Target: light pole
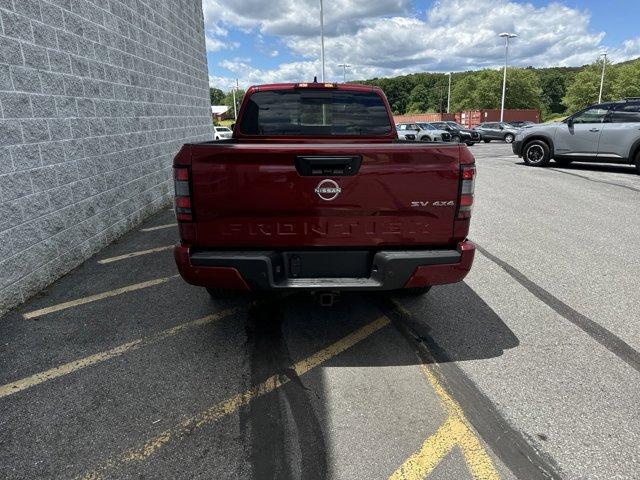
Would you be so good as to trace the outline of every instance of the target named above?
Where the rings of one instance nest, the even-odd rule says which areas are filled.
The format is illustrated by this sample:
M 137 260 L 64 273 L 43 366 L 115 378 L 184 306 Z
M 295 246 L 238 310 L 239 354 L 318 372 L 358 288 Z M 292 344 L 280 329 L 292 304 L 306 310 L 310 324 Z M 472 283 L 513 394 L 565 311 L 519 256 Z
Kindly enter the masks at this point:
M 448 84 L 448 94 L 447 109 L 447 113 L 450 113 L 450 109 L 451 89 L 451 84 L 452 72 L 448 72 L 449 79 Z
M 508 55 L 509 39 L 514 38 L 518 36 L 517 34 L 507 32 L 499 33 L 499 37 L 505 38 L 505 61 L 503 77 L 503 81 L 502 96 L 501 107 L 500 122 L 502 122 L 504 118 L 504 110 L 506 87 L 506 79 L 507 71 Z
M 237 77 L 236 79 L 236 88 L 235 86 L 232 90 L 233 94 L 234 117 L 234 120 L 237 120 L 237 109 L 236 94 L 236 90 L 239 89 L 239 85 Z
M 320 0 L 320 15 L 321 37 L 321 59 L 322 67 L 321 74 L 321 79 L 324 84 L 325 81 L 325 63 L 324 40 L 324 32 L 323 9 L 323 2 L 324 1 Z
M 338 66 L 343 68 L 343 83 L 346 83 L 346 69 L 351 67 L 351 65 L 344 63 L 343 64 L 339 64 Z
M 603 84 L 604 80 L 605 70 L 606 64 L 607 54 L 608 53 L 604 52 L 599 55 L 604 58 L 603 59 L 600 88 L 599 93 L 598 103 L 601 103 L 602 101 Z

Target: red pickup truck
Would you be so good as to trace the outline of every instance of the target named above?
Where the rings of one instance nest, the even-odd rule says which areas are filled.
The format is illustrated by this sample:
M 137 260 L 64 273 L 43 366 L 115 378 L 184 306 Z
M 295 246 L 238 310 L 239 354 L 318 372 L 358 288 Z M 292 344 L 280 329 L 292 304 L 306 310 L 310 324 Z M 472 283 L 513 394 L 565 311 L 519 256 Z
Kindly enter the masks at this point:
M 321 292 L 410 289 L 423 293 L 432 285 L 460 282 L 470 270 L 476 248 L 467 238 L 473 201 L 475 161 L 466 146 L 457 144 L 431 144 L 398 140 L 389 105 L 382 91 L 373 86 L 315 83 L 277 84 L 250 87 L 245 95 L 231 140 L 184 144 L 174 161 L 176 211 L 181 240 L 173 253 L 181 276 L 190 284 L 206 287 L 212 293 L 228 290 L 284 290 L 301 289 Z

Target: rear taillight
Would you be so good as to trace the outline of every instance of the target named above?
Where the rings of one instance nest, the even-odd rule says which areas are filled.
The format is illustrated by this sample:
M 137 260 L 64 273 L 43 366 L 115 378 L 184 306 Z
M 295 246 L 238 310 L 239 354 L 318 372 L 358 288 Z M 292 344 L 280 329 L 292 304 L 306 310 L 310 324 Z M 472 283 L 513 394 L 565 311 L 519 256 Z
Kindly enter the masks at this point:
M 476 167 L 472 164 L 463 164 L 461 167 L 461 183 L 458 207 L 457 219 L 466 219 L 470 218 L 474 199 L 474 190 Z
M 193 221 L 193 213 L 191 201 L 190 182 L 190 172 L 188 168 L 180 167 L 174 167 L 175 202 L 176 216 L 178 221 L 185 222 L 189 222 Z

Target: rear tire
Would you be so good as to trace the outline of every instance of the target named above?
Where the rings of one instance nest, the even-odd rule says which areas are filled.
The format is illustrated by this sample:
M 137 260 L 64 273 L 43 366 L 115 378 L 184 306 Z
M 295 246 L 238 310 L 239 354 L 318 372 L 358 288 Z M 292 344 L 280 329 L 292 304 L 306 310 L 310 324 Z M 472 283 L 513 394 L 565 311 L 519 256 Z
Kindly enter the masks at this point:
M 484 139 L 484 141 L 483 139 L 484 143 L 489 143 L 492 141 L 489 139 Z
M 427 142 L 432 142 L 432 139 L 428 136 L 424 136 L 420 138 L 420 141 Z
M 468 146 L 472 146 L 475 145 L 475 142 L 466 142 L 467 147 Z
M 635 164 L 637 173 L 640 174 L 640 151 L 638 151 L 635 158 Z
M 543 140 L 533 140 L 525 145 L 523 152 L 523 158 L 526 165 L 538 167 L 543 167 L 548 165 L 550 161 L 550 152 L 549 147 Z
M 509 133 L 504 136 L 504 141 L 509 144 L 513 142 L 515 138 L 515 136 L 514 135 Z
M 453 135 L 451 138 L 451 142 L 454 143 L 460 143 L 461 141 L 461 140 L 460 136 L 457 135 Z

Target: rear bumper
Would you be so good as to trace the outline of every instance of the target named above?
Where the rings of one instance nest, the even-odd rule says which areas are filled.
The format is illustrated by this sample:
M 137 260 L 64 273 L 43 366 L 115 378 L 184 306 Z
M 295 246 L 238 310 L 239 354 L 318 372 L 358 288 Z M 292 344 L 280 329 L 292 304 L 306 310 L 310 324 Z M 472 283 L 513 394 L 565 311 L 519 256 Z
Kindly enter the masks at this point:
M 463 280 L 471 268 L 476 246 L 468 241 L 458 243 L 456 250 L 385 250 L 374 252 L 350 251 L 260 251 L 192 251 L 187 247 L 179 245 L 174 248 L 174 256 L 181 276 L 190 284 L 212 288 L 239 290 L 391 290 L 454 283 Z M 305 265 L 311 265 L 310 270 L 333 271 L 337 274 L 314 276 L 304 272 Z M 349 276 L 349 271 L 359 272 Z M 320 256 L 320 262 L 313 256 Z

